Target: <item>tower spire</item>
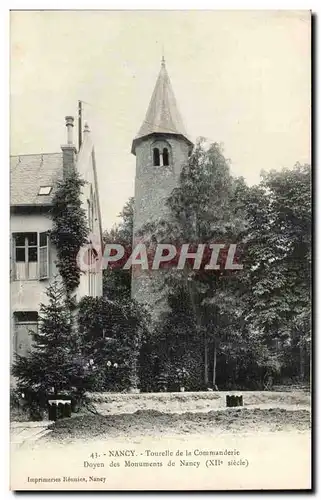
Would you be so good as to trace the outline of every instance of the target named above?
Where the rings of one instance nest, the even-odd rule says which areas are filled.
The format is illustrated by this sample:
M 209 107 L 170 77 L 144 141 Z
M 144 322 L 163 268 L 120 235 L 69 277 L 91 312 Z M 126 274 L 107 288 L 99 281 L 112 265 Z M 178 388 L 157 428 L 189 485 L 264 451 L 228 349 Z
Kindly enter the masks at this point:
M 165 63 L 164 50 L 164 45 L 162 45 L 162 53 L 161 66 L 164 67 L 165 67 Z
M 164 52 L 162 55 L 160 72 L 150 101 L 144 121 L 140 128 L 138 133 L 134 139 L 132 146 L 132 153 L 135 154 L 136 144 L 145 137 L 154 134 L 169 134 L 184 137 L 187 142 L 192 146 L 192 143 L 188 137 L 179 112 L 170 80 L 165 64 Z

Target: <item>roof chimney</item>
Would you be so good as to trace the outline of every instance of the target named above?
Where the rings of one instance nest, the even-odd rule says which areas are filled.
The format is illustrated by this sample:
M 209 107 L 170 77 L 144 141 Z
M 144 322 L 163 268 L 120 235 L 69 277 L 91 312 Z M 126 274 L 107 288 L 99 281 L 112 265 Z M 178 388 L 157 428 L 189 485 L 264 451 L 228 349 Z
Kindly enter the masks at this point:
M 67 144 L 61 146 L 63 153 L 63 167 L 64 173 L 71 166 L 75 164 L 77 150 L 73 142 L 73 137 L 74 117 L 72 116 L 66 116 L 65 119 L 67 130 Z
M 72 145 L 73 143 L 73 133 L 74 121 L 74 117 L 72 116 L 66 116 L 65 118 L 66 122 L 67 132 L 67 143 L 68 145 Z

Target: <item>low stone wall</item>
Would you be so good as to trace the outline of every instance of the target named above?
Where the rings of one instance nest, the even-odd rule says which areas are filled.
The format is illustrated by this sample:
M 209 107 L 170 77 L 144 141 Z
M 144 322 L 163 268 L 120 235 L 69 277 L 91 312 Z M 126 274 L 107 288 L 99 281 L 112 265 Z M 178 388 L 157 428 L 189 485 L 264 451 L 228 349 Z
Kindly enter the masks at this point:
M 116 393 L 108 392 L 102 393 L 96 392 L 86 393 L 92 402 L 105 402 L 134 401 L 142 401 L 140 400 L 151 401 L 166 402 L 175 400 L 182 401 L 203 399 L 210 400 L 220 399 L 223 392 L 218 392 L 209 391 L 207 392 L 169 392 L 147 393 Z
M 310 393 L 301 391 L 286 392 L 264 391 L 233 391 L 227 392 L 194 392 L 172 393 L 142 393 L 138 394 L 124 393 L 88 393 L 89 398 L 100 414 L 108 414 L 134 413 L 141 410 L 154 410 L 159 412 L 168 413 L 207 412 L 226 408 L 226 395 L 243 395 L 243 401 L 244 407 L 277 408 L 300 409 L 304 408 L 309 409 L 310 405 Z

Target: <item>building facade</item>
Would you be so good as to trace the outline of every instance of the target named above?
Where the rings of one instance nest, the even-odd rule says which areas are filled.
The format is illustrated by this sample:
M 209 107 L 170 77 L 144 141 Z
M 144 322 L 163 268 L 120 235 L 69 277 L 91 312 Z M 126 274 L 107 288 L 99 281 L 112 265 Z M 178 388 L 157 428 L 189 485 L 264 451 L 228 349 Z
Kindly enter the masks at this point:
M 64 170 L 71 165 L 75 165 L 81 176 L 86 182 L 83 189 L 81 203 L 87 214 L 90 232 L 96 236 L 95 246 L 102 245 L 102 229 L 97 176 L 94 149 L 89 129 L 86 125 L 83 135 L 83 140 L 79 153 L 73 143 L 73 135 L 74 117 L 66 117 L 67 137 L 67 144 L 60 147 L 62 151 L 58 153 L 10 156 L 10 237 L 11 241 L 10 270 L 11 314 L 11 362 L 15 353 L 26 356 L 31 347 L 32 339 L 30 332 L 38 329 L 38 314 L 41 303 L 47 303 L 46 290 L 51 280 L 58 275 L 56 250 L 49 237 L 49 232 L 52 227 L 50 211 L 57 181 L 63 178 Z M 85 295 L 102 296 L 102 269 L 97 268 L 82 272 L 79 286 L 74 296 L 78 300 Z

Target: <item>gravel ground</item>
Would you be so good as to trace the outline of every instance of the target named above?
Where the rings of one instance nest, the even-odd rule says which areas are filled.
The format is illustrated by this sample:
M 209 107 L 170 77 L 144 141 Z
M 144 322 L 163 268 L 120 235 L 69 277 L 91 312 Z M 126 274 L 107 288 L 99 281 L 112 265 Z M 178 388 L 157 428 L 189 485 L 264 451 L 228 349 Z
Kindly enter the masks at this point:
M 241 434 L 265 432 L 292 431 L 297 432 L 308 431 L 310 427 L 310 412 L 306 410 L 299 410 L 291 411 L 279 408 L 259 409 L 235 408 L 222 411 L 211 411 L 207 413 L 194 413 L 172 414 L 164 413 L 154 410 L 139 410 L 131 414 L 122 414 L 105 416 L 88 414 L 57 421 L 51 433 L 43 438 L 47 442 L 60 441 L 66 444 L 72 442 L 96 439 L 111 439 L 124 437 L 131 438 L 142 436 L 149 436 L 158 437 L 164 435 L 212 435 L 224 433 Z

